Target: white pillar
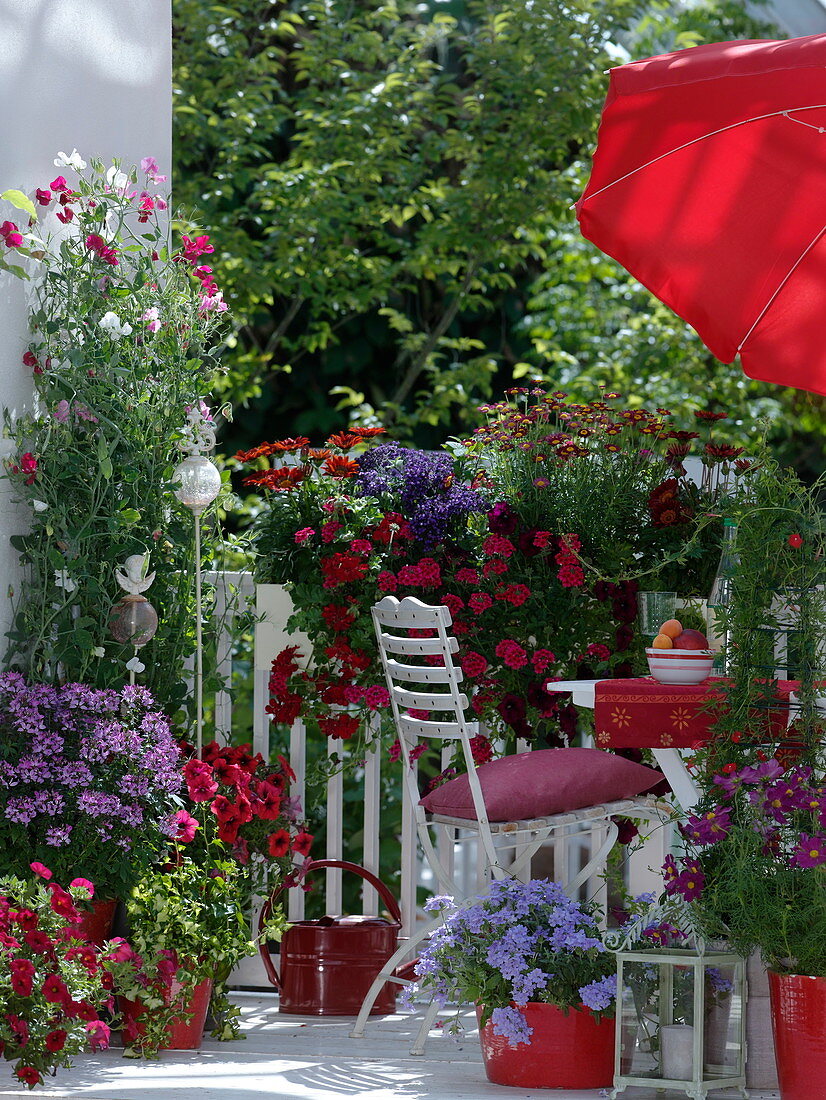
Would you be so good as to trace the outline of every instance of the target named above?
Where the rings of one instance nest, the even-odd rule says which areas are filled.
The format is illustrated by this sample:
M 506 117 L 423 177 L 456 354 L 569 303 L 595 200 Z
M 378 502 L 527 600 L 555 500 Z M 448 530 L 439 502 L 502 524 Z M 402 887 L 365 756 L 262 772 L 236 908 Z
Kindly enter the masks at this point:
M 77 149 L 86 160 L 95 155 L 108 162 L 116 156 L 130 165 L 151 154 L 165 172 L 171 165 L 171 0 L 0 0 L 0 191 L 15 187 L 27 191 L 47 184 L 61 172 L 52 164 L 57 152 Z M 23 410 L 31 400 L 31 373 L 20 361 L 28 339 L 23 284 L 7 278 L 0 281 L 0 404 L 12 410 Z M 4 635 L 10 624 L 9 587 L 20 583 L 16 555 L 8 539 L 25 525 L 25 516 L 16 514 L 10 503 L 7 482 L 0 482 L 0 654 L 5 651 Z M 25 215 L 0 201 L 0 221 L 8 218 L 20 224 Z M 0 458 L 8 453 L 8 441 L 0 441 Z

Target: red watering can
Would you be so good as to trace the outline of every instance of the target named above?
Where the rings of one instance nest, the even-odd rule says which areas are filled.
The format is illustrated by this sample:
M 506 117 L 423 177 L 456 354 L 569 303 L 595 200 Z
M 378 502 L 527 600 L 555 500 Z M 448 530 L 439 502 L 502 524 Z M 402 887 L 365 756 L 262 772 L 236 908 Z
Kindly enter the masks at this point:
M 270 981 L 278 989 L 280 996 L 279 1011 L 290 1014 L 311 1015 L 356 1015 L 373 981 L 396 949 L 401 920 L 398 903 L 386 885 L 367 869 L 348 861 L 327 859 L 306 862 L 305 873 L 324 868 L 339 868 L 357 874 L 375 888 L 390 914 L 391 919 L 366 916 L 340 916 L 294 922 L 286 931 L 280 944 L 280 974 L 277 970 L 267 942 L 260 941 L 261 955 Z M 371 1014 L 389 1014 L 395 1011 L 396 985 L 388 981 L 375 1002 Z M 276 887 L 263 907 L 259 921 L 259 933 L 286 887 L 281 884 Z

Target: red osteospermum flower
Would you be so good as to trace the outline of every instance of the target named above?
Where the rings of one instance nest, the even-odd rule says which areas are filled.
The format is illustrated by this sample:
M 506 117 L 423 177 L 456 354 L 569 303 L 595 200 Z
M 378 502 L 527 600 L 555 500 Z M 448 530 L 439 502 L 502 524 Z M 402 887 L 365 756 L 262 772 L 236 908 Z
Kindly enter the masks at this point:
M 307 470 L 301 466 L 296 467 L 280 467 L 264 472 L 255 483 L 265 488 L 277 491 L 291 491 L 306 478 Z M 259 475 L 251 475 L 250 479 L 245 477 L 243 484 L 251 483 L 251 479 Z
M 309 855 L 310 850 L 314 837 L 314 835 L 302 830 L 293 838 L 291 848 L 294 853 L 305 856 Z
M 344 456 L 338 455 L 333 455 L 324 462 L 323 471 L 330 476 L 334 478 L 341 479 L 351 478 L 357 474 L 359 469 L 358 463 Z
M 308 437 L 301 436 L 296 438 L 291 437 L 271 443 L 272 453 L 287 453 L 296 452 L 310 445 L 310 441 Z
M 361 441 L 359 436 L 349 431 L 343 431 L 331 435 L 326 442 L 326 447 L 333 447 L 345 451 L 349 450 Z
M 290 844 L 290 835 L 286 830 L 280 829 L 275 833 L 270 835 L 267 839 L 267 849 L 271 857 L 278 858 L 284 856 L 289 852 Z
M 355 435 L 361 438 L 372 438 L 382 434 L 386 434 L 386 429 L 382 427 L 364 427 L 356 426 L 349 429 L 350 434 Z
M 278 443 L 266 443 L 266 442 L 246 451 L 239 451 L 233 457 L 241 461 L 246 462 L 252 461 L 261 457 L 267 457 L 280 452 Z

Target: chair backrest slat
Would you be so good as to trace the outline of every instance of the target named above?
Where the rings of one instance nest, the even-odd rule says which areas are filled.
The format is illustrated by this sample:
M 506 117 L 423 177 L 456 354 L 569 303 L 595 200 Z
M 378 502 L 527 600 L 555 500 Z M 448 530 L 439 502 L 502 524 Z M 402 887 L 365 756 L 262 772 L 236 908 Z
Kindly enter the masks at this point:
M 391 659 L 387 659 L 387 670 L 394 681 L 404 681 L 410 683 L 445 684 L 453 682 L 454 676 L 445 666 L 428 666 L 403 664 Z M 460 682 L 464 679 L 464 675 L 458 667 L 455 671 L 455 682 Z
M 458 723 L 447 721 L 443 722 L 415 719 L 402 715 L 398 720 L 397 727 L 399 731 L 408 741 L 415 740 L 421 737 L 430 737 L 445 740 L 462 740 L 462 729 Z
M 435 655 L 442 655 L 445 647 L 443 642 L 439 637 L 431 638 L 418 638 L 398 637 L 382 631 L 380 638 L 386 652 L 409 656 L 418 655 L 422 656 Z M 448 643 L 449 652 L 454 653 L 458 652 L 458 641 L 454 638 L 449 638 Z
M 455 711 L 456 705 L 456 697 L 451 693 L 431 693 L 408 690 L 394 685 L 392 693 L 400 707 L 405 707 L 409 709 L 424 711 L 436 710 L 441 711 Z M 468 705 L 468 698 L 461 693 L 458 697 L 462 710 L 466 709 Z

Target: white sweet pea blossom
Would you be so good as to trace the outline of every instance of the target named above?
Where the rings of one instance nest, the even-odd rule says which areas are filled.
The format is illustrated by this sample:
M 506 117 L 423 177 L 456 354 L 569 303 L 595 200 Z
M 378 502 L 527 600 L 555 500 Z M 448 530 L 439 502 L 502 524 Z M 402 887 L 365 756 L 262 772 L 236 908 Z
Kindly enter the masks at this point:
M 110 311 L 105 313 L 98 323 L 101 328 L 114 340 L 118 340 L 124 336 L 130 335 L 133 331 L 131 325 L 126 322 L 122 322 L 116 313 Z
M 32 507 L 36 513 L 40 513 L 45 512 L 48 508 L 48 504 L 45 502 L 37 499 L 32 501 Z
M 70 155 L 60 150 L 53 163 L 57 167 L 70 167 L 78 171 L 83 171 L 87 166 L 75 147 Z
M 125 667 L 131 672 L 138 674 L 145 671 L 145 666 L 136 655 L 127 662 Z
M 110 187 L 117 192 L 123 194 L 126 190 L 129 184 L 129 177 L 114 165 L 106 171 L 106 180 Z
M 92 654 L 94 657 L 101 658 L 105 656 L 105 648 L 101 646 L 97 646 L 92 649 Z
M 76 581 L 71 577 L 66 569 L 54 571 L 55 586 L 63 589 L 68 594 L 74 592 L 78 587 Z

